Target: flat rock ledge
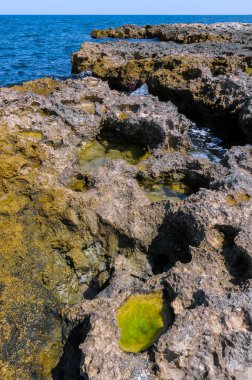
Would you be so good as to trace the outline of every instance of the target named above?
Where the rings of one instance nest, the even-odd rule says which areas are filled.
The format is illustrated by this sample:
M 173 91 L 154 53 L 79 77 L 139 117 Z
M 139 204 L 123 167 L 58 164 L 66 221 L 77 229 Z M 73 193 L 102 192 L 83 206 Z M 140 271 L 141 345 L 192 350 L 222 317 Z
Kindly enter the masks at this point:
M 248 23 L 237 23 L 232 23 L 199 24 L 171 24 L 138 26 L 133 24 L 126 25 L 116 28 L 110 28 L 106 30 L 96 30 L 92 31 L 91 36 L 96 39 L 103 38 L 133 38 L 140 39 L 145 38 L 150 39 L 154 38 L 163 41 L 172 41 L 178 43 L 187 44 L 210 41 L 211 42 L 226 42 L 230 41 L 235 42 L 252 41 L 252 26 Z
M 222 43 L 218 41 L 199 41 L 189 44 L 171 42 L 143 41 L 145 42 L 111 41 L 100 43 L 84 43 L 79 52 L 72 54 L 72 69 L 74 74 L 89 70 L 96 76 L 108 80 L 111 87 L 126 91 L 133 91 L 145 83 L 149 86 L 150 94 L 158 95 L 161 100 L 169 100 L 178 106 L 179 110 L 190 117 L 195 118 L 206 124 L 225 129 L 227 136 L 237 135 L 234 139 L 237 144 L 237 137 L 239 133 L 242 142 L 251 141 L 251 103 L 252 85 L 251 81 L 252 65 L 252 57 L 251 24 L 220 24 L 211 26 L 199 25 L 166 25 L 152 27 L 156 30 L 186 30 L 189 34 L 196 28 L 200 36 L 201 30 L 218 31 L 223 36 L 232 31 L 237 37 Z M 101 31 L 101 32 L 110 35 L 113 31 Z

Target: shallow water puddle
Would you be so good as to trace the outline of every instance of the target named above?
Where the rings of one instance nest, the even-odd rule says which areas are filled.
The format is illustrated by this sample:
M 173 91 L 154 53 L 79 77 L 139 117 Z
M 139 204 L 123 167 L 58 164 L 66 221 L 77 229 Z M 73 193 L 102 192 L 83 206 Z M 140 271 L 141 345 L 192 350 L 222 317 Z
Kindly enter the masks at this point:
M 150 154 L 148 150 L 142 147 L 132 144 L 124 144 L 117 142 L 112 142 L 105 140 L 96 140 L 88 143 L 85 143 L 79 155 L 79 164 L 82 169 L 86 171 L 91 171 L 95 170 L 104 165 L 111 160 L 122 159 L 133 165 L 138 164 L 142 160 L 147 158 Z
M 181 182 L 174 182 L 166 180 L 161 180 L 163 181 L 153 183 L 149 182 L 143 183 L 139 185 L 144 189 L 144 190 L 148 199 L 152 202 L 158 202 L 166 200 L 177 201 L 181 201 L 194 192 L 188 186 Z

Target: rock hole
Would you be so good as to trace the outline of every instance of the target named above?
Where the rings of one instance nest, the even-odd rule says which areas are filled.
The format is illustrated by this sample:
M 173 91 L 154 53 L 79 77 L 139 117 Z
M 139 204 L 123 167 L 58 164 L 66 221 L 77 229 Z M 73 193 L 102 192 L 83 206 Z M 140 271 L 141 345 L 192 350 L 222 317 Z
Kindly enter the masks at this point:
M 97 281 L 98 276 L 96 276 L 91 282 L 89 286 L 86 291 L 85 291 L 83 295 L 85 300 L 93 300 L 98 294 L 99 293 L 98 280 Z
M 129 143 L 126 139 L 123 142 L 121 138 L 111 138 L 102 134 L 98 139 L 88 143 L 84 144 L 82 149 L 79 154 L 79 165 L 81 169 L 88 172 L 91 171 L 96 170 L 104 165 L 110 161 L 120 159 L 124 160 L 130 164 L 135 165 L 139 163 L 142 160 L 146 159 L 150 154 L 148 149 L 133 143 Z
M 202 71 L 198 68 L 189 68 L 189 69 L 182 72 L 182 75 L 185 80 L 192 80 L 197 79 L 202 76 Z
M 229 273 L 232 278 L 232 282 L 236 285 L 240 285 L 241 284 L 248 279 L 252 277 L 252 260 L 250 256 L 246 252 L 236 245 L 235 239 L 240 231 L 231 226 L 219 226 L 218 229 L 223 236 L 223 240 L 222 251 L 221 253 L 224 258 L 226 267 Z
M 120 111 L 125 112 L 131 112 L 135 113 L 139 111 L 140 105 L 136 104 L 120 104 L 122 105 L 118 105 L 120 106 L 118 107 Z
M 160 178 L 160 179 L 140 181 L 139 183 L 148 198 L 152 203 L 157 202 L 170 200 L 171 201 L 180 201 L 185 199 L 189 195 L 193 193 L 194 191 L 182 181 L 175 182 L 165 178 Z
M 70 231 L 76 231 L 78 228 L 76 224 L 71 220 L 66 218 L 62 218 L 61 221 L 69 230 Z
M 69 180 L 68 187 L 72 190 L 76 192 L 84 192 L 88 190 L 91 186 L 91 185 L 88 180 L 89 179 L 85 177 L 80 173 L 79 173 Z
M 165 218 L 163 223 L 159 229 L 157 237 L 153 241 L 148 251 L 148 259 L 150 264 L 152 268 L 153 274 L 160 274 L 166 272 L 170 269 L 179 261 L 185 264 L 189 263 L 191 260 L 190 244 L 191 242 L 188 233 L 187 225 L 179 221 L 176 215 L 170 215 L 169 212 Z
M 195 309 L 197 307 L 201 306 L 208 307 L 209 305 L 209 303 L 206 295 L 204 291 L 200 289 L 193 294 L 192 298 L 192 302 L 189 308 L 190 309 Z
M 157 377 L 159 368 L 156 362 L 155 353 L 155 351 L 152 346 L 151 349 L 150 347 L 148 351 L 148 355 L 151 365 L 152 363 L 152 370 L 154 374 L 155 375 L 156 375 Z
M 154 203 L 164 201 L 181 201 L 190 195 L 198 192 L 202 188 L 209 188 L 209 179 L 194 172 L 189 172 L 185 174 L 176 172 L 177 173 L 167 173 L 156 178 L 148 178 L 144 175 L 140 174 L 138 180 L 140 186 L 144 191 L 149 200 Z
M 155 148 L 164 141 L 164 133 L 162 129 L 157 125 L 150 120 L 150 121 L 144 117 L 135 119 L 137 118 L 131 113 L 127 111 L 123 111 L 115 115 L 105 122 L 104 123 L 101 130 L 101 137 L 111 141 L 116 140 L 129 144 L 136 144 L 141 147 L 146 149 L 148 147 Z M 136 105 L 137 107 L 140 105 Z

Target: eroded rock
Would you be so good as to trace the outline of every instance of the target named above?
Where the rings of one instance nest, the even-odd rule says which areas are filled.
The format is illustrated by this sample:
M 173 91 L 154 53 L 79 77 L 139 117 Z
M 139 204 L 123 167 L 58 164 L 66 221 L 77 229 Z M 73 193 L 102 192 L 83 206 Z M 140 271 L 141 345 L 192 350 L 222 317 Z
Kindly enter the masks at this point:
M 3 355 L 2 370 L 3 376 L 18 376 L 22 378 L 38 377 L 50 378 L 52 369 L 57 363 L 62 352 L 61 325 L 57 312 L 63 303 L 70 304 L 82 299 L 83 293 L 92 298 L 109 278 L 115 255 L 119 252 L 134 252 L 135 246 L 147 246 L 155 234 L 158 223 L 162 222 L 163 206 L 152 205 L 141 190 L 136 179 L 138 169 L 122 160 L 113 161 L 93 173 L 87 173 L 77 165 L 83 143 L 94 140 L 102 132 L 113 137 L 133 141 L 149 149 L 165 148 L 186 150 L 190 144 L 186 132 L 190 124 L 189 120 L 179 113 L 174 105 L 161 103 L 154 97 L 130 97 L 110 90 L 107 84 L 95 78 L 86 78 L 62 82 L 44 96 L 36 94 L 44 82 L 24 84 L 22 88 L 2 89 L 0 94 L 1 132 L 0 205 L 1 233 L 1 264 L 2 320 L 3 330 L 1 344 Z
M 252 181 L 249 174 L 236 178 L 240 185 L 229 186 L 230 178 L 238 169 L 236 156 L 241 157 L 238 161 L 242 165 L 250 146 L 243 148 L 235 148 L 223 159 L 223 164 L 211 164 L 207 161 L 200 161 L 173 153 L 155 156 L 141 163 L 141 175 L 155 178 L 166 175 L 173 177 L 180 177 L 187 172 L 188 177 L 200 182 L 206 188 L 191 196 L 181 203 L 166 202 L 163 221 L 146 251 L 152 270 L 155 274 L 144 279 L 133 273 L 131 264 L 119 257 L 115 261 L 115 270 L 109 285 L 94 301 L 86 301 L 81 305 L 63 311 L 70 320 L 77 321 L 91 315 L 91 327 L 86 340 L 81 346 L 84 361 L 83 370 L 91 379 L 112 378 L 124 379 L 124 372 L 130 378 L 137 379 L 142 376 L 147 379 L 213 378 L 222 379 L 242 376 L 249 378 L 251 363 L 251 297 L 250 284 L 252 275 L 251 254 L 251 193 L 248 189 L 248 181 Z M 148 360 L 145 353 L 133 357 L 120 351 L 118 343 L 119 333 L 115 318 L 118 307 L 133 293 L 161 290 L 173 313 L 173 318 L 167 332 L 159 340 L 148 353 Z M 148 372 L 142 367 L 143 360 L 149 367 Z M 178 162 L 174 171 L 173 160 Z M 100 339 L 104 333 L 107 339 Z M 143 372 L 135 372 L 137 367 Z M 104 363 L 113 363 L 112 367 Z
M 177 43 L 182 43 L 187 44 L 210 41 L 223 43 L 229 41 L 233 41 L 238 42 L 243 41 L 247 42 L 247 40 L 251 41 L 251 35 L 252 31 L 251 24 L 231 23 L 217 23 L 215 24 L 169 24 L 149 26 L 139 26 L 132 24 L 126 25 L 116 28 L 110 28 L 106 30 L 96 30 L 92 31 L 91 36 L 96 39 L 101 38 L 156 38 L 163 41 L 173 41 Z
M 202 39 L 191 44 L 179 44 L 172 42 L 132 42 L 122 41 L 99 43 L 84 43 L 80 51 L 72 55 L 72 69 L 75 74 L 87 70 L 92 70 L 93 74 L 101 78 L 107 79 L 112 87 L 132 91 L 146 83 L 151 93 L 157 95 L 162 99 L 170 100 L 178 106 L 180 111 L 191 117 L 195 117 L 200 121 L 216 127 L 220 133 L 234 141 L 239 133 L 240 142 L 251 142 L 251 86 L 250 69 L 252 65 L 251 56 L 251 25 L 221 25 L 212 26 L 191 26 L 169 25 L 152 28 L 158 33 L 159 28 L 165 34 L 167 30 L 174 28 L 177 32 L 171 31 L 172 35 L 179 35 L 182 40 L 187 38 L 193 30 L 202 31 Z M 207 41 L 209 34 L 204 35 L 203 30 L 219 30 L 218 35 L 221 39 L 225 37 L 225 29 L 230 37 L 230 41 L 224 43 Z M 110 30 L 100 32 L 109 36 L 115 32 Z
M 192 123 L 181 111 L 214 120 L 226 120 L 225 130 L 235 142 L 250 142 L 251 130 L 251 81 L 247 70 L 251 66 L 250 25 L 231 25 L 206 27 L 193 25 L 186 33 L 183 26 L 142 28 L 129 27 L 121 28 L 122 37 L 144 37 L 147 30 L 162 39 L 174 38 L 179 44 L 171 42 L 146 43 L 84 44 L 82 50 L 73 57 L 74 71 L 91 70 L 96 75 L 109 80 L 109 84 L 93 77 L 58 82 L 44 79 L 0 91 L 0 232 L 1 352 L 0 373 L 3 378 L 79 379 L 102 380 L 143 379 L 147 380 L 208 379 L 250 379 L 252 366 L 251 295 L 252 263 L 252 175 L 251 144 L 229 148 L 218 164 L 191 155 L 191 143 L 187 133 Z M 116 317 L 119 308 L 131 295 L 157 293 L 163 295 L 168 311 L 167 330 L 151 348 L 136 355 L 121 351 L 119 344 L 120 333 Z M 152 184 L 168 183 L 184 193 L 182 199 L 150 199 L 141 185 L 146 182 Z M 163 101 L 152 95 L 132 96 L 111 89 L 108 84 L 130 90 L 145 82 Z M 83 165 L 88 155 L 82 154 L 90 143 L 102 146 L 99 164 Z M 126 147 L 113 150 L 113 144 L 119 147 L 135 144 L 144 153 L 135 159 Z M 193 43 L 195 38 L 207 42 Z

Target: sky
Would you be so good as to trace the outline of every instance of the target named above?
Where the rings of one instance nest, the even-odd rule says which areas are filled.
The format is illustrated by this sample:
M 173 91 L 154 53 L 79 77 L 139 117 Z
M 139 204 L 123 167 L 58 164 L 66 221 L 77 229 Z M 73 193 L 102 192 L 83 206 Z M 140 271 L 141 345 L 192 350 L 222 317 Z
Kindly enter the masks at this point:
M 159 14 L 216 14 L 252 14 L 252 0 L 6 0 L 8 1 L 0 0 L 0 14 L 89 14 Z

